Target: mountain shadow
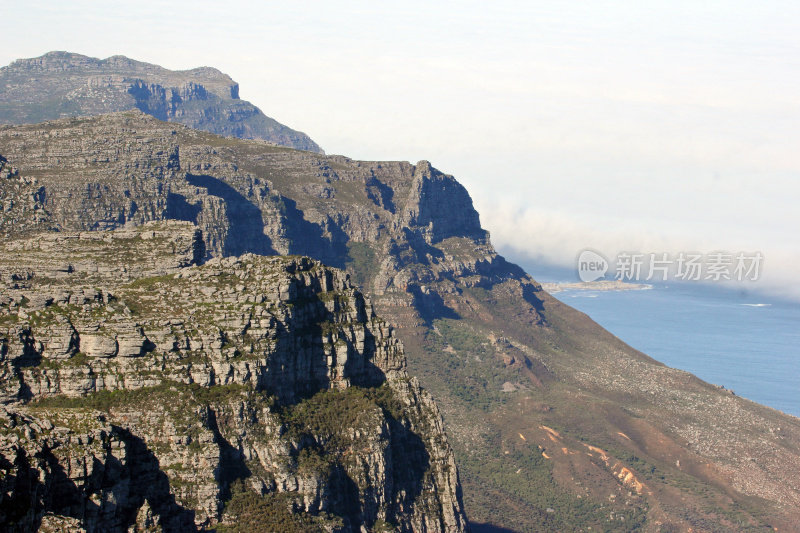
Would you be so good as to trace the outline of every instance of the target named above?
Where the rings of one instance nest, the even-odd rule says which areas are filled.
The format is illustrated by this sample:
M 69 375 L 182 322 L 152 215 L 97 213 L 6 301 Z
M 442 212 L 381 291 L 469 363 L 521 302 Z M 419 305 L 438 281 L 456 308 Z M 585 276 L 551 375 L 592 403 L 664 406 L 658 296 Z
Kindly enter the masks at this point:
M 220 179 L 207 175 L 197 175 L 187 174 L 186 179 L 192 185 L 205 188 L 210 195 L 220 198 L 225 202 L 226 211 L 229 227 L 223 246 L 223 254 L 227 256 L 237 256 L 246 253 L 252 253 L 260 255 L 273 255 L 278 253 L 273 247 L 271 239 L 264 233 L 264 223 L 260 209 L 235 189 Z M 186 209 L 181 203 L 179 199 L 174 199 L 173 206 L 177 209 L 181 208 Z M 184 210 L 183 214 L 189 216 L 192 212 Z
M 456 311 L 447 305 L 442 297 L 438 292 L 425 289 L 416 284 L 408 284 L 407 291 L 413 296 L 413 305 L 428 326 L 432 326 L 434 321 L 438 319 L 460 319 L 461 317 Z
M 290 323 L 287 328 L 279 323 L 276 327 L 278 331 L 274 353 L 266 362 L 268 370 L 259 381 L 258 388 L 269 393 L 282 405 L 286 406 L 295 404 L 320 392 L 332 388 L 328 372 L 330 366 L 337 364 L 337 354 L 331 354 L 327 345 L 329 336 L 338 334 L 329 327 L 339 321 L 335 313 L 329 310 L 319 296 L 322 291 L 322 287 L 312 285 L 312 294 L 299 294 L 291 302 L 303 308 L 302 313 L 307 319 L 297 323 Z M 348 356 L 343 366 L 345 375 L 336 377 L 349 379 L 352 385 L 363 387 L 378 387 L 386 381 L 385 373 L 373 362 L 377 349 L 376 338 L 367 330 L 364 337 L 363 358 L 356 355 L 357 348 L 347 336 L 339 336 L 336 342 L 347 347 Z M 359 309 L 359 320 L 367 320 Z M 359 296 L 361 309 L 364 305 L 363 296 Z M 329 361 L 329 355 L 334 359 Z
M 223 501 L 228 501 L 231 497 L 231 486 L 237 479 L 245 479 L 252 475 L 251 471 L 247 466 L 244 457 L 239 449 L 233 446 L 229 440 L 225 438 L 220 429 L 216 411 L 209 406 L 208 409 L 208 426 L 214 436 L 214 442 L 220 447 L 220 463 L 218 468 L 214 472 L 216 480 L 221 488 L 220 497 Z
M 93 465 L 88 476 L 84 478 L 71 478 L 51 450 L 46 447 L 32 458 L 21 449 L 12 461 L 0 453 L 0 468 L 5 474 L 0 480 L 0 486 L 9 496 L 0 500 L 0 530 L 14 532 L 38 531 L 44 518 L 48 514 L 76 519 L 85 527 L 92 527 L 96 531 L 115 531 L 120 525 L 125 530 L 134 525 L 140 508 L 148 502 L 163 531 L 194 531 L 194 512 L 179 505 L 171 493 L 168 478 L 160 468 L 157 459 L 142 439 L 117 426 L 111 426 L 125 444 L 127 459 L 124 463 L 109 452 L 100 458 L 90 457 Z M 114 512 L 109 516 L 108 508 L 113 508 Z M 76 479 L 82 480 L 82 485 L 77 485 Z
M 330 266 L 343 269 L 349 256 L 347 245 L 349 238 L 336 223 L 324 221 L 320 224 L 313 223 L 305 219 L 303 211 L 298 208 L 295 200 L 281 195 L 280 200 L 286 228 L 286 236 L 289 241 L 289 254 L 306 255 L 317 259 Z M 325 236 L 326 231 L 331 237 Z
M 189 203 L 185 196 L 175 193 L 167 193 L 165 217 L 169 219 L 192 222 L 196 224 L 200 213 L 202 210 L 202 205 L 200 202 L 194 203 Z
M 470 529 L 472 533 L 518 533 L 518 530 L 508 528 L 494 525 L 489 523 L 480 523 L 470 522 Z

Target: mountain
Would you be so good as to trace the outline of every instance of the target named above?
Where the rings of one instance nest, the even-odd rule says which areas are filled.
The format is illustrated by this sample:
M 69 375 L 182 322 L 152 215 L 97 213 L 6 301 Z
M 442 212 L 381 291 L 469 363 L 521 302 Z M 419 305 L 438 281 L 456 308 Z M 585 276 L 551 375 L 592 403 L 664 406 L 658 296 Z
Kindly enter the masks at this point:
M 133 60 L 123 56 L 114 56 L 103 60 L 66 52 L 50 52 L 40 57 L 18 60 L 0 70 L 0 124 L 16 124 L 33 123 L 66 117 L 86 116 L 118 111 L 138 109 L 161 120 L 180 123 L 201 130 L 232 137 L 266 140 L 284 146 L 321 153 L 320 147 L 305 134 L 294 130 L 264 115 L 258 107 L 239 98 L 239 85 L 228 76 L 214 68 L 202 67 L 184 71 L 171 71 L 159 66 Z
M 199 263 L 205 251 L 201 233 L 188 222 L 163 221 L 111 232 L 49 233 L 2 243 L 0 266 L 0 402 L 0 523 L 5 531 L 59 530 L 82 531 L 186 531 L 214 527 L 226 531 L 464 531 L 466 526 L 455 463 L 435 403 L 406 372 L 403 351 L 390 325 L 375 315 L 368 300 L 349 282 L 346 274 L 309 259 L 247 255 Z
M 670 369 L 624 344 L 585 315 L 557 301 L 522 270 L 497 255 L 464 187 L 428 163 L 366 162 L 287 149 L 256 141 L 225 138 L 159 121 L 136 111 L 0 128 L 0 152 L 14 168 L 17 198 L 1 225 L 11 243 L 48 231 L 123 230 L 156 221 L 178 220 L 195 224 L 205 237 L 204 259 L 211 262 L 244 254 L 299 254 L 346 271 L 374 304 L 377 314 L 396 326 L 395 334 L 404 346 L 409 370 L 438 402 L 459 469 L 466 510 L 474 531 L 692 531 L 798 530 L 800 511 L 800 420 L 733 395 L 680 370 Z M 24 208 L 28 224 L 15 223 Z

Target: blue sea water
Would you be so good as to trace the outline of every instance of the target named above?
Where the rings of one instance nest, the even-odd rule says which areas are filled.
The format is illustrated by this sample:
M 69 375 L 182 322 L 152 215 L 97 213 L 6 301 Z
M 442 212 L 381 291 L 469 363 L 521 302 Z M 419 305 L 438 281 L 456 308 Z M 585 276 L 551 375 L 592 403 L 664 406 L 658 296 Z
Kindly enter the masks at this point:
M 617 291 L 602 292 L 569 290 L 553 294 L 561 301 L 583 312 L 628 344 L 668 366 L 688 371 L 708 382 L 734 390 L 736 394 L 795 416 L 800 416 L 800 304 L 701 284 L 684 283 L 655 285 L 649 290 Z M 557 281 L 545 273 L 540 281 Z

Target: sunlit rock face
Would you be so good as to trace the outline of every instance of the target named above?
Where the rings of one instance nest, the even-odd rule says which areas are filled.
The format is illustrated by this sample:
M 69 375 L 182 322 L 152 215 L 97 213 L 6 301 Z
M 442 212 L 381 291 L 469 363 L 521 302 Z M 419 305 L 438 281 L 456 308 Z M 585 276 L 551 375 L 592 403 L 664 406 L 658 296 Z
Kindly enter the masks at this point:
M 349 531 L 378 530 L 457 532 L 467 529 L 456 468 L 436 404 L 406 372 L 404 351 L 391 326 L 375 315 L 371 303 L 350 281 L 348 274 L 305 257 L 243 255 L 202 261 L 204 249 L 200 232 L 189 222 L 166 221 L 110 232 L 53 232 L 3 241 L 0 265 L 0 360 L 2 408 L 0 412 L 0 466 L 4 498 L 0 502 L 0 522 L 26 530 L 57 526 L 79 531 L 126 531 L 130 528 L 187 531 L 254 519 L 225 510 L 226 503 L 248 498 L 279 513 L 276 524 L 292 523 L 306 531 Z

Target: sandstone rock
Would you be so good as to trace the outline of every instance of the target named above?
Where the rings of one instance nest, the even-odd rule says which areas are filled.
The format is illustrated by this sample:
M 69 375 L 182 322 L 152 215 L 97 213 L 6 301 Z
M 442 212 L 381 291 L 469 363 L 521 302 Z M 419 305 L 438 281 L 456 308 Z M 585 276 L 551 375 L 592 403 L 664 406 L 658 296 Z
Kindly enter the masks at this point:
M 80 349 L 90 357 L 101 357 L 106 358 L 118 355 L 118 344 L 116 339 L 110 336 L 102 334 L 85 334 L 80 335 Z
M 43 334 L 39 335 L 39 339 L 43 344 L 43 356 L 50 359 L 65 359 L 74 355 L 78 350 L 79 339 L 78 334 L 74 327 L 67 317 L 58 314 L 54 319 L 54 323 L 44 330 Z
M 2 401 L 9 405 L 0 411 L 0 467 L 0 488 L 15 498 L 0 510 L 7 518 L 20 500 L 31 501 L 28 515 L 12 518 L 32 530 L 36 524 L 90 531 L 118 530 L 131 518 L 139 529 L 179 531 L 214 528 L 223 518 L 224 501 L 237 478 L 257 493 L 284 494 L 296 513 L 340 517 L 325 526 L 329 531 L 360 532 L 384 519 L 404 531 L 457 532 L 467 530 L 456 470 L 436 405 L 406 372 L 402 345 L 345 273 L 305 257 L 226 256 L 201 265 L 185 263 L 195 230 L 180 223 L 165 226 L 148 225 L 95 235 L 68 232 L 1 243 L 0 272 L 6 260 L 33 273 L 25 286 L 0 285 L 0 326 L 13 318 L 14 326 L 0 328 Z M 59 260 L 76 266 L 67 276 L 53 276 L 51 250 L 60 249 Z M 11 302 L 49 301 L 24 315 L 12 314 Z M 317 427 L 316 416 L 333 417 L 340 421 L 328 428 Z M 57 483 L 66 483 L 72 492 L 68 499 L 53 491 Z M 91 255 L 97 269 L 84 269 L 80 258 Z M 127 256 L 124 277 L 111 267 Z
M 121 357 L 137 357 L 143 355 L 148 349 L 151 343 L 144 334 L 140 325 L 127 323 L 116 326 L 121 327 L 124 332 L 117 335 L 116 340 L 118 347 L 118 355 Z

